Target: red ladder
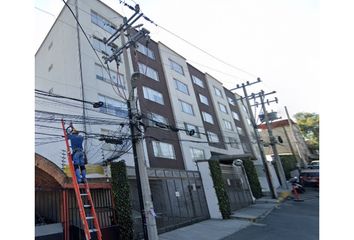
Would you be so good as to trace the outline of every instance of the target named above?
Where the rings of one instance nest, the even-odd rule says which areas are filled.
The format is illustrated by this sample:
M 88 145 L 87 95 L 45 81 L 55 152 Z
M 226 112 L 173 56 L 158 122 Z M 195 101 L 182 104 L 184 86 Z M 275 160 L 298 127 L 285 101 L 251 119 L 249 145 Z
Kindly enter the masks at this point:
M 70 149 L 67 133 L 65 128 L 64 119 L 61 120 L 66 144 L 69 167 L 72 177 L 72 181 L 74 188 L 77 201 L 79 208 L 80 215 L 84 229 L 86 240 L 91 240 L 92 238 L 91 233 L 97 232 L 96 233 L 98 240 L 102 240 L 102 236 L 98 220 L 92 199 L 88 183 L 87 182 L 83 184 L 78 184 L 72 159 L 72 155 Z M 94 225 L 94 228 L 90 228 L 88 221 L 93 221 Z M 90 210 L 90 215 L 87 215 L 85 209 Z M 85 191 L 80 192 L 80 188 Z

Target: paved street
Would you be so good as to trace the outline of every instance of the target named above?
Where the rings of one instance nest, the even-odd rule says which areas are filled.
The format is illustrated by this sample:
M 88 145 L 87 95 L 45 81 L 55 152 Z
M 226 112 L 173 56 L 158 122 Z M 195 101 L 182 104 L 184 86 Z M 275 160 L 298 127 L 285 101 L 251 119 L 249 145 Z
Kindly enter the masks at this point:
M 256 223 L 225 238 L 222 240 L 247 240 L 251 239 L 264 240 L 285 240 L 283 239 L 292 240 L 319 240 L 319 192 L 312 189 L 307 189 L 306 193 L 299 195 L 304 202 L 296 202 L 292 200 L 287 200 L 281 204 L 278 208 L 274 209 L 263 221 Z

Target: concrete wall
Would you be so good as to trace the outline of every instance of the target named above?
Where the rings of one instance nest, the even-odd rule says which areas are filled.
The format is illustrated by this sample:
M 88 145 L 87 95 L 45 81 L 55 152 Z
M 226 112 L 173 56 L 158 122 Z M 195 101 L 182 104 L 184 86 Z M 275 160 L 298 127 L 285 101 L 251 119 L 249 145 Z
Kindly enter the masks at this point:
M 210 75 L 206 73 L 206 78 L 210 93 L 212 97 L 212 103 L 216 112 L 217 119 L 214 121 L 218 121 L 221 129 L 222 135 L 222 139 L 218 139 L 225 144 L 226 149 L 217 148 L 210 146 L 211 150 L 219 153 L 231 155 L 238 154 L 245 154 L 241 145 L 240 148 L 233 148 L 226 142 L 230 142 L 226 137 L 231 137 L 236 138 L 237 142 L 241 143 L 239 135 L 234 121 L 232 115 L 229 105 L 222 83 L 217 80 Z M 232 126 L 232 130 L 227 129 L 224 123 L 224 119 L 230 122 Z M 222 97 L 220 97 L 215 94 L 214 87 L 218 88 L 222 93 Z M 222 112 L 219 107 L 219 103 L 224 105 L 226 107 L 227 113 Z
M 99 94 L 118 100 L 125 101 L 117 93 L 109 83 L 96 79 L 95 68 L 95 64 L 100 62 L 80 29 L 77 29 L 77 24 L 70 11 L 65 6 L 61 13 L 39 49 L 35 57 L 35 88 L 39 90 L 46 91 L 50 90 L 55 94 L 81 99 L 88 101 L 95 102 L 99 101 Z M 101 38 L 110 36 L 110 34 L 91 22 L 91 9 L 108 19 L 114 19 L 114 24 L 118 26 L 122 21 L 121 16 L 99 1 L 91 0 L 80 1 L 78 3 L 78 19 L 92 43 L 93 35 Z M 64 99 L 56 99 L 57 102 L 53 102 L 53 99 L 48 100 L 36 98 L 36 110 L 41 111 L 56 112 L 81 116 L 83 115 L 82 103 Z M 59 166 L 66 157 L 63 153 L 65 146 L 64 141 L 54 142 L 55 143 L 36 145 L 35 151 L 40 154 L 49 159 Z M 113 152 L 102 150 L 102 142 L 90 139 L 86 141 L 85 148 L 90 163 L 97 163 L 110 156 Z M 100 113 L 98 109 L 93 109 L 91 104 L 85 104 L 87 117 L 98 118 L 106 118 L 117 121 L 117 126 L 111 125 L 107 125 L 102 128 L 113 131 L 128 133 L 128 128 L 121 129 L 118 123 L 126 123 L 128 119 L 123 119 L 113 115 L 105 114 Z M 53 129 L 61 127 L 60 122 L 50 123 L 37 122 L 36 132 L 45 132 L 49 134 L 62 134 L 61 129 Z M 86 129 L 83 125 L 75 124 L 76 129 L 94 133 L 101 133 L 102 127 L 98 125 L 86 124 Z M 126 154 L 120 159 L 125 159 L 128 165 L 133 165 L 132 154 Z M 68 4 L 76 14 L 75 0 L 71 0 Z M 124 64 L 119 67 L 119 72 L 125 75 Z M 38 126 L 39 124 L 54 127 L 51 129 Z M 115 64 L 111 63 L 110 68 L 117 71 Z M 38 114 L 41 118 L 49 116 L 46 114 Z M 100 59 L 103 55 L 98 53 Z M 67 115 L 66 119 L 71 119 Z

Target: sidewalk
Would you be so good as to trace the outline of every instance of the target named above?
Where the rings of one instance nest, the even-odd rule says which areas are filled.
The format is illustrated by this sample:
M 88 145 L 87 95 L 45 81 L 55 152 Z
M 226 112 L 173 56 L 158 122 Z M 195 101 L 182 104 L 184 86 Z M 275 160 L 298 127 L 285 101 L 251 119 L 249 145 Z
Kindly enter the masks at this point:
M 265 197 L 256 200 L 255 203 L 245 208 L 236 211 L 231 214 L 231 219 L 226 220 L 222 220 L 210 219 L 205 221 L 181 228 L 159 235 L 159 240 L 188 240 L 192 239 L 201 240 L 215 240 L 222 239 L 262 219 L 265 217 L 285 199 L 287 194 L 281 195 L 279 199 L 273 199 Z

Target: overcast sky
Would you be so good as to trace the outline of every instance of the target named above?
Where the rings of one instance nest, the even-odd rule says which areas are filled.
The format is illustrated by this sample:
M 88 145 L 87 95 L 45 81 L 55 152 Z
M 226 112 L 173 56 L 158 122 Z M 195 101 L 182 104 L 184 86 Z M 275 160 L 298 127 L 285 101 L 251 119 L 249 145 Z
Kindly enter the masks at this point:
M 269 105 L 268 110 L 278 111 L 284 119 L 284 105 L 288 108 L 290 115 L 303 111 L 319 113 L 319 88 L 318 84 L 319 40 L 319 0 L 221 0 L 217 1 L 205 0 L 181 0 L 177 1 L 155 0 L 126 0 L 127 3 L 133 6 L 138 2 L 143 13 L 161 27 L 157 27 L 143 20 L 144 25 L 150 32 L 153 40 L 162 42 L 183 56 L 193 65 L 199 69 L 210 74 L 222 82 L 226 88 L 232 88 L 245 81 L 254 82 L 258 76 L 262 79 L 262 83 L 256 84 L 248 89 L 249 93 L 255 93 L 262 89 L 266 92 L 277 91 L 277 93 L 269 96 L 269 100 L 279 98 L 279 103 Z M 35 14 L 35 42 L 33 52 L 37 50 L 63 6 L 63 2 L 59 0 L 35 0 L 34 8 Z M 116 0 L 103 0 L 107 5 L 123 15 L 130 17 L 133 12 L 121 4 Z M 166 29 L 234 67 L 232 67 L 220 62 L 172 35 L 163 29 Z

